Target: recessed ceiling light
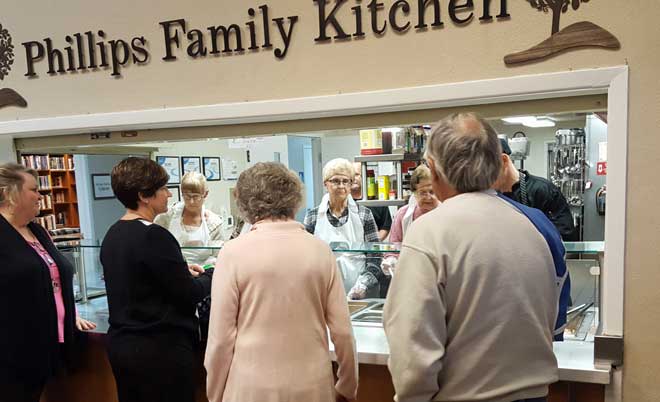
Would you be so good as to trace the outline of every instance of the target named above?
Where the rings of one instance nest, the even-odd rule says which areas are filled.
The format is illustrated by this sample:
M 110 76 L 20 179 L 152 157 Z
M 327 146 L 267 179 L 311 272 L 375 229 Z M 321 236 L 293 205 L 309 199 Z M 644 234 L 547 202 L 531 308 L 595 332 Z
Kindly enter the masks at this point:
M 520 116 L 516 117 L 512 117 L 500 119 L 508 124 L 520 124 L 529 127 L 537 128 L 540 127 L 554 127 L 555 125 L 554 121 L 547 118 L 548 117 L 542 116 L 537 117 L 535 116 Z

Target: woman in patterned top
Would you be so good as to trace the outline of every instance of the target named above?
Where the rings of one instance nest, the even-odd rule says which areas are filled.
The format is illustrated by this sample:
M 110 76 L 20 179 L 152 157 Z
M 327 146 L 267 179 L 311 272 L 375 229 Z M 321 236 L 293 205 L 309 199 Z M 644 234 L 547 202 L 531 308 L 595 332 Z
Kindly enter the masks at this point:
M 323 173 L 324 184 L 328 192 L 323 198 L 319 206 L 307 211 L 304 221 L 306 230 L 335 247 L 349 247 L 354 244 L 358 243 L 379 241 L 377 226 L 370 210 L 355 203 L 350 194 L 351 186 L 355 173 L 351 162 L 345 159 L 338 158 L 330 161 L 324 166 Z M 359 254 L 351 253 L 340 253 L 337 260 L 348 297 L 352 299 L 361 299 L 367 297 L 378 297 L 380 292 L 379 282 L 384 279 L 384 275 L 380 268 L 380 259 Z

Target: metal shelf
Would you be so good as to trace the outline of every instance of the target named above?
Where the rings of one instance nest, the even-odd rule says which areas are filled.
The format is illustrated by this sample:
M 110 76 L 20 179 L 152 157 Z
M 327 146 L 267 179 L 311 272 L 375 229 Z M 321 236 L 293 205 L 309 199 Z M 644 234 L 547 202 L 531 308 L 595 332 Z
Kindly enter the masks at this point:
M 355 201 L 359 204 L 366 207 L 372 207 L 393 206 L 401 206 L 406 205 L 409 201 L 398 199 L 393 200 L 361 200 Z
M 396 161 L 418 161 L 423 159 L 421 154 L 381 154 L 377 155 L 363 155 L 355 156 L 354 159 L 355 162 L 373 162 Z

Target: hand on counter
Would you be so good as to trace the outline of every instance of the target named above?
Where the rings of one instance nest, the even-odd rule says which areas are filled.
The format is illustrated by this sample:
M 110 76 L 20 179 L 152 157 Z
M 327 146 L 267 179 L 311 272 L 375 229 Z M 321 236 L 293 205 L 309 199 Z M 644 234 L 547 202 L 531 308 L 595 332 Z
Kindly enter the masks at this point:
M 96 324 L 95 323 L 81 318 L 82 317 L 76 316 L 76 320 L 75 324 L 77 329 L 81 331 L 87 331 L 92 330 L 96 328 Z
M 385 275 L 392 276 L 394 275 L 395 267 L 396 267 L 397 257 L 391 256 L 387 256 L 389 257 L 384 258 L 381 263 L 381 269 Z
M 201 266 L 197 264 L 190 264 L 188 267 L 189 271 L 193 277 L 197 277 L 201 274 L 205 272 L 204 268 Z
M 366 296 L 367 287 L 363 284 L 364 283 L 358 282 L 351 288 L 347 296 L 349 300 L 357 300 L 364 299 Z

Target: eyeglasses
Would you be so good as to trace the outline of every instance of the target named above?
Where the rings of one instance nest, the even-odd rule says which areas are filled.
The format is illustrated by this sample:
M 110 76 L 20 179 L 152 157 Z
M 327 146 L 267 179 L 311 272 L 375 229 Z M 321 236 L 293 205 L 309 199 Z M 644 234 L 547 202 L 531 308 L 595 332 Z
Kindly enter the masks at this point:
M 418 190 L 420 191 L 416 191 L 415 194 L 418 198 L 429 198 L 434 196 L 434 192 L 432 191 L 422 190 Z
M 335 179 L 329 179 L 328 181 L 336 187 L 339 187 L 340 185 L 347 186 L 351 184 L 353 182 L 349 179 L 339 179 L 333 178 Z
M 183 193 L 182 195 L 185 200 L 193 201 L 197 202 L 204 198 L 205 197 L 201 194 L 189 193 Z

